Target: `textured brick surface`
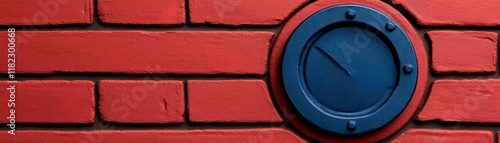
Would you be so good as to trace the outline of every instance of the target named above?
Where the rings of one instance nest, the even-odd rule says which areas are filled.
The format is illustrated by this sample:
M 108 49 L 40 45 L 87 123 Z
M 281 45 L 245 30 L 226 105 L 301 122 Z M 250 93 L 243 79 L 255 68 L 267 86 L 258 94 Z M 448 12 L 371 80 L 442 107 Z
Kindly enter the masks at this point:
M 453 0 L 427 0 L 423 1 L 409 0 L 391 0 L 395 4 L 400 4 L 416 19 L 417 23 L 422 25 L 437 26 L 500 26 L 500 17 L 497 16 L 500 11 L 500 6 L 497 1 L 493 0 L 459 0 L 461 1 Z
M 69 81 L 55 80 L 45 81 L 34 80 L 30 81 L 22 81 L 15 84 L 15 117 L 16 115 L 15 121 L 21 123 L 94 123 L 94 105 L 95 107 L 94 92 L 94 83 L 90 81 Z M 5 123 L 10 121 L 5 119 L 9 114 L 10 107 L 6 106 L 9 99 L 10 91 L 5 89 L 12 85 L 3 80 L 0 85 L 3 88 L 0 92 L 0 97 L 1 101 L 5 101 L 5 106 L 0 106 L 0 115 L 6 115 L 0 121 L 0 122 Z
M 441 80 L 435 81 L 431 89 L 430 94 L 422 110 L 418 116 L 418 120 L 426 121 L 429 120 L 455 121 L 460 122 L 490 122 L 495 123 L 500 122 L 500 114 L 498 114 L 498 110 L 500 110 L 500 104 L 497 103 L 500 99 L 500 80 Z
M 204 80 L 190 80 L 188 83 L 188 106 L 189 120 L 195 122 L 281 122 L 282 120 L 274 108 L 265 82 L 258 80 L 218 80 L 214 81 Z
M 104 120 L 113 122 L 134 123 L 178 123 L 183 122 L 184 108 L 185 110 L 184 101 L 184 93 L 182 81 L 135 81 L 113 80 L 104 80 L 99 82 L 99 92 L 100 96 L 99 103 L 99 107 L 101 116 Z
M 185 23 L 185 6 L 184 8 L 185 0 L 119 0 L 98 0 L 98 12 L 100 20 L 105 23 L 132 24 L 158 24 L 162 25 L 177 24 L 181 24 Z
M 391 142 L 394 143 L 493 143 L 493 133 L 488 131 L 472 130 L 437 130 L 417 129 L 413 129 L 404 133 Z
M 108 0 L 7 0 L 0 5 L 0 37 L 8 38 L 7 28 L 16 27 L 16 63 L 17 88 L 16 95 L 16 137 L 7 133 L 8 127 L 0 135 L 0 142 L 61 142 L 101 142 L 105 143 L 126 142 L 282 142 L 286 143 L 303 142 L 394 142 L 398 143 L 467 142 L 497 142 L 499 132 L 495 128 L 500 122 L 500 76 L 497 71 L 498 29 L 500 25 L 500 1 L 490 0 L 323 0 Z M 288 39 L 298 25 L 311 15 L 326 8 L 345 4 L 357 4 L 373 8 L 388 16 L 405 31 L 414 48 L 418 62 L 418 77 L 415 91 L 408 105 L 392 122 L 372 132 L 354 136 L 337 135 L 320 130 L 301 117 L 283 89 L 281 70 L 282 55 Z M 10 85 L 6 82 L 7 62 L 0 62 L 5 81 L 0 81 L 0 106 L 1 123 L 8 123 L 9 108 L 5 104 L 8 100 L 9 90 L 4 90 Z M 0 40 L 5 49 L 0 51 L 0 57 L 6 59 L 8 40 Z M 374 24 L 387 22 L 375 20 Z
M 279 24 L 291 13 L 307 1 L 308 0 L 289 0 L 285 1 L 279 0 L 189 0 L 189 7 L 191 23 L 199 24 L 208 23 L 212 24 L 235 25 L 275 25 Z
M 93 0 L 40 0 L 36 1 L 30 0 L 7 0 L 2 2 L 0 6 L 0 25 L 49 25 L 72 24 L 91 24 L 93 20 Z
M 16 56 L 19 66 L 16 70 L 20 73 L 86 72 L 127 73 L 166 73 L 189 74 L 265 74 L 270 39 L 274 34 L 267 32 L 228 32 L 219 31 L 205 32 L 195 31 L 191 32 L 183 31 L 164 32 L 116 31 L 41 31 L 39 32 L 16 32 L 19 33 L 36 33 L 36 36 L 25 43 L 18 41 L 17 47 L 22 47 L 23 52 L 18 52 Z M 0 45 L 7 45 L 8 40 L 1 40 Z M 7 55 L 7 50 L 1 50 L 0 55 Z M 7 67 L 7 62 L 1 62 L 0 67 Z M 8 35 L 4 31 L 0 35 Z M 6 69 L 1 71 L 5 73 Z
M 498 34 L 491 32 L 478 32 L 468 31 L 464 32 L 456 31 L 432 31 L 427 33 L 432 41 L 432 65 L 434 70 L 439 73 L 460 72 L 468 73 L 481 72 L 495 72 L 497 63 L 497 50 Z
M 142 130 L 136 131 L 132 130 L 126 131 L 92 131 L 88 132 L 82 131 L 34 131 L 30 130 L 26 131 L 18 131 L 15 137 L 5 132 L 0 132 L 0 137 L 3 141 L 10 142 L 29 142 L 36 141 L 39 143 L 64 143 L 73 142 L 77 143 L 82 142 L 86 143 L 89 142 L 112 143 L 137 143 L 141 142 L 154 143 L 163 143 L 168 142 L 179 143 L 196 142 L 205 143 L 232 142 L 237 143 L 237 142 L 274 143 L 304 143 L 306 142 L 289 131 L 281 129 L 270 128 L 268 129 L 252 129 L 230 130 L 191 130 L 187 131 L 171 130 Z

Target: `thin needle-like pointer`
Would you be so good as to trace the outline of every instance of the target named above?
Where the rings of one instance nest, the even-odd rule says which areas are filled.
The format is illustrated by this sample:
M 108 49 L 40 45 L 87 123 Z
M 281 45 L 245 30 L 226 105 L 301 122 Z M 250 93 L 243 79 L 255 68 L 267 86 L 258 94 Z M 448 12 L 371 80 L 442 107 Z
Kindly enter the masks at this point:
M 351 77 L 352 77 L 352 75 L 351 71 L 349 71 L 346 67 L 346 65 L 339 63 L 339 61 L 335 59 L 333 55 L 329 54 L 330 53 L 324 50 L 320 47 L 319 46 L 315 46 L 315 47 L 325 54 L 328 55 L 329 58 L 331 59 L 339 66 Z

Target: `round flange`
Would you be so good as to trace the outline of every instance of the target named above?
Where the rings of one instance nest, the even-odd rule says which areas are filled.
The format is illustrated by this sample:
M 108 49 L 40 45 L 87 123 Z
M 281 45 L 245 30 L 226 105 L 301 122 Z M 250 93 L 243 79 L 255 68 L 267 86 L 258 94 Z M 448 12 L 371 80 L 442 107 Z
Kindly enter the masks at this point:
M 327 8 L 316 13 L 305 20 L 293 33 L 287 43 L 283 57 L 282 68 L 282 74 L 285 89 L 289 97 L 302 116 L 318 127 L 327 131 L 343 135 L 356 135 L 366 133 L 377 129 L 392 121 L 405 108 L 413 93 L 416 83 L 418 71 L 402 74 L 404 65 L 417 65 L 416 57 L 411 43 L 403 30 L 385 15 L 369 7 L 358 5 L 346 4 Z M 357 127 L 354 129 L 343 126 L 347 123 L 355 121 Z
M 287 22 L 274 44 L 271 59 L 271 84 L 276 101 L 287 118 L 294 126 L 309 136 L 320 141 L 329 142 L 372 142 L 385 138 L 398 130 L 410 119 L 420 103 L 427 83 L 427 59 L 425 50 L 419 36 L 411 25 L 401 14 L 385 3 L 378 1 L 351 0 L 353 1 L 316 1 L 302 9 Z

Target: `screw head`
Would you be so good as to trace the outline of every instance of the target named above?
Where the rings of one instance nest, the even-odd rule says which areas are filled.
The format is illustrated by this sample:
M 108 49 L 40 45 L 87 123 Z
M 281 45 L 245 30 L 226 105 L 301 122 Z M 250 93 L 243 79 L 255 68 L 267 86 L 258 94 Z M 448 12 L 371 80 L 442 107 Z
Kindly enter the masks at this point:
M 347 128 L 350 130 L 355 130 L 356 129 L 356 125 L 357 125 L 355 121 L 351 120 L 350 120 L 347 125 Z
M 396 29 L 396 25 L 393 23 L 388 23 L 387 22 L 386 27 L 387 30 L 392 32 L 393 31 Z
M 356 11 L 352 9 L 348 9 L 350 10 L 347 10 L 346 14 L 346 18 L 351 19 L 353 19 L 356 15 Z
M 412 64 L 405 64 L 403 67 L 404 72 L 407 73 L 412 73 L 414 68 Z

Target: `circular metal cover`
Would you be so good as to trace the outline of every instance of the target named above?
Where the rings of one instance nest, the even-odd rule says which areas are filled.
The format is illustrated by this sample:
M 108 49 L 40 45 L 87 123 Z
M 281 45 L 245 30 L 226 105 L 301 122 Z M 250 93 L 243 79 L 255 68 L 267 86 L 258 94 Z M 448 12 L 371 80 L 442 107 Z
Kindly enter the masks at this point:
M 326 131 L 343 135 L 357 135 L 376 130 L 389 123 L 401 113 L 412 97 L 417 81 L 417 61 L 414 49 L 408 37 L 399 25 L 381 12 L 365 6 L 350 4 L 329 7 L 317 12 L 301 23 L 295 30 L 286 44 L 282 62 L 282 77 L 285 90 L 292 102 L 300 113 L 312 124 Z

